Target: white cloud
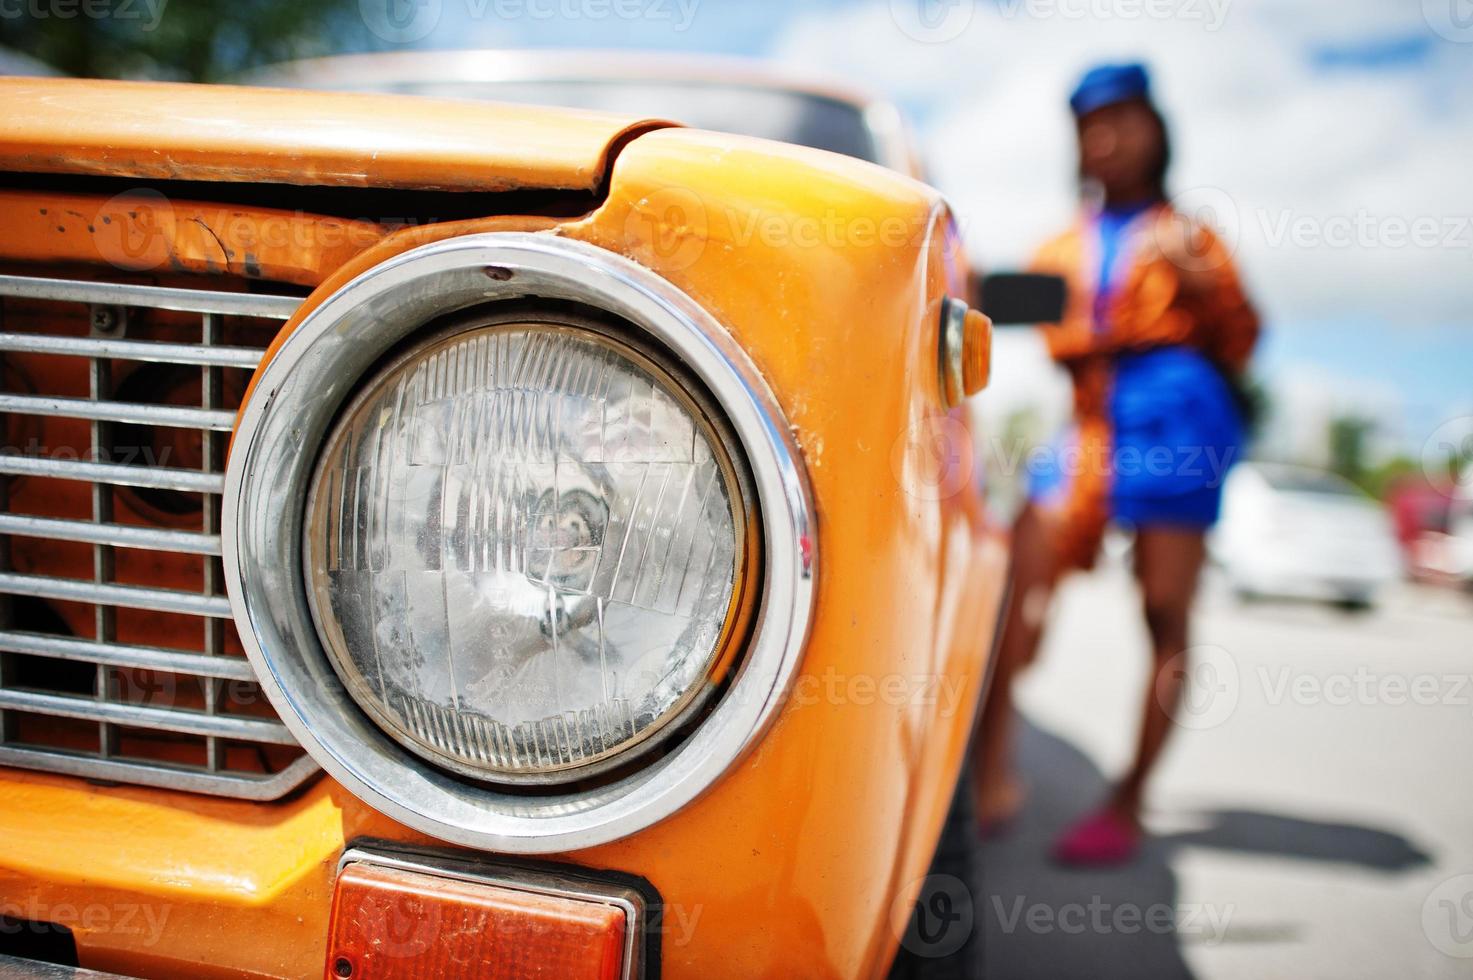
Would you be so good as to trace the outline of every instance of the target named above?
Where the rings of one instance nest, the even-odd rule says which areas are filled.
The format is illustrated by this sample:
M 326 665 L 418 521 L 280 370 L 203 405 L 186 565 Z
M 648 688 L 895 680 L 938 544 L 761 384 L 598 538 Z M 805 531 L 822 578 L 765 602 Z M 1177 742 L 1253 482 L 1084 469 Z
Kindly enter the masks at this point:
M 920 43 L 899 30 L 886 1 L 797 16 L 775 52 L 779 57 L 855 78 L 902 102 L 930 105 L 920 134 L 934 180 L 953 200 L 976 256 L 994 267 L 1017 264 L 1073 213 L 1073 132 L 1063 100 L 1079 71 L 1100 59 L 1140 57 L 1152 65 L 1162 106 L 1174 123 L 1177 163 L 1172 179 L 1179 190 L 1207 186 L 1230 193 L 1241 232 L 1239 262 L 1272 323 L 1350 317 L 1394 329 L 1473 320 L 1473 184 L 1464 171 L 1473 154 L 1473 45 L 1440 41 L 1424 21 L 1420 3 L 1391 5 L 1364 0 L 1306 0 L 1270 4 L 1231 0 L 1170 0 L 1178 15 L 1154 20 L 1140 12 L 1161 8 L 1155 0 L 998 0 L 976 3 L 967 29 L 947 43 Z M 1327 69 L 1315 63 L 1314 52 L 1328 46 L 1385 43 L 1386 38 L 1426 39 L 1426 57 L 1399 67 Z M 1436 245 L 1397 244 L 1417 228 Z M 1220 30 L 1207 30 L 1215 9 L 1223 15 Z

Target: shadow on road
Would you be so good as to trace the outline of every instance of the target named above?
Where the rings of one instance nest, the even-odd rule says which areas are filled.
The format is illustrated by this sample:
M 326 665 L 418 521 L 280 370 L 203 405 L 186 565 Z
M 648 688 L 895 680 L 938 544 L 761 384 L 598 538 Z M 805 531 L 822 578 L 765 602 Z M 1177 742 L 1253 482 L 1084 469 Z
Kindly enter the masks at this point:
M 1027 804 L 1008 834 L 984 843 L 982 865 L 984 891 L 979 914 L 982 920 L 985 975 L 993 980 L 1026 977 L 1073 978 L 1188 978 L 1193 976 L 1182 954 L 1183 944 L 1216 942 L 1230 937 L 1231 909 L 1179 905 L 1177 881 L 1168 861 L 1181 845 L 1309 860 L 1345 863 L 1378 871 L 1400 872 L 1428 864 L 1430 857 L 1402 836 L 1366 827 L 1239 810 L 1202 813 L 1200 827 L 1189 832 L 1147 839 L 1137 860 L 1126 868 L 1108 871 L 1083 871 L 1060 868 L 1047 859 L 1051 844 L 1067 825 L 1103 800 L 1108 786 L 1102 773 L 1072 745 L 1022 720 L 1018 734 L 1019 763 L 1030 788 Z
M 1388 872 L 1407 871 L 1430 863 L 1433 858 L 1400 835 L 1355 825 L 1307 820 L 1248 811 L 1224 810 L 1204 814 L 1210 824 L 1202 830 L 1172 835 L 1161 840 L 1168 845 L 1190 845 L 1253 854 L 1352 864 L 1364 868 Z

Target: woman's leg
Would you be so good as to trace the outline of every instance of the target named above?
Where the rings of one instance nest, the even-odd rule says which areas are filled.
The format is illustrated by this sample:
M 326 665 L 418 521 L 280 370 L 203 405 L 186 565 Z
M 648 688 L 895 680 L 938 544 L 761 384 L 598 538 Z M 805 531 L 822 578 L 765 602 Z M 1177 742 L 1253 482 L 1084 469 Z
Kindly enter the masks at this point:
M 979 721 L 971 757 L 978 822 L 986 829 L 1012 818 L 1021 804 L 1023 794 L 1014 769 L 1012 755 L 1012 734 L 1016 723 L 1011 691 L 1014 676 L 1034 658 L 1058 575 L 1055 518 L 1037 506 L 1028 503 L 1015 523 L 1012 542 L 1011 584 L 996 654 L 997 662 Z
M 1205 533 L 1198 529 L 1160 527 L 1139 529 L 1135 546 L 1135 571 L 1142 593 L 1143 609 L 1152 645 L 1151 685 L 1144 700 L 1142 724 L 1134 763 L 1115 790 L 1111 809 L 1135 822 L 1139 815 L 1146 783 L 1168 737 L 1185 684 L 1186 664 L 1176 658 L 1189 647 L 1190 614 L 1205 553 Z

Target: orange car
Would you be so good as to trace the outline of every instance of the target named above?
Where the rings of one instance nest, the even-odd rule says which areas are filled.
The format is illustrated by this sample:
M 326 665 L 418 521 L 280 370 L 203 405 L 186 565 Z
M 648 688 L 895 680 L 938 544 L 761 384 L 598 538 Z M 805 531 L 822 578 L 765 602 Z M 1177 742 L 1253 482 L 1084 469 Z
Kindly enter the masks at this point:
M 50 977 L 51 962 L 134 976 L 868 977 L 908 971 L 975 939 L 961 881 L 930 879 L 984 679 L 1007 554 L 981 509 L 962 400 L 987 380 L 990 324 L 963 304 L 964 268 L 941 197 L 893 169 L 832 153 L 633 116 L 403 96 L 91 81 L 0 79 L 0 350 L 5 447 L 0 470 L 0 972 Z M 946 893 L 940 933 L 910 912 L 924 887 Z

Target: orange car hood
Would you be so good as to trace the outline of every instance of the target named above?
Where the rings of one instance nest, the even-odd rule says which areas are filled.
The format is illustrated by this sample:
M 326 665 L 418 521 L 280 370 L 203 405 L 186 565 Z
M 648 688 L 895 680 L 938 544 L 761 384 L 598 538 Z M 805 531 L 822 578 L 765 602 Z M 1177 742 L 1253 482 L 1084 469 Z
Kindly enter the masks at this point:
M 421 190 L 488 191 L 535 189 L 595 190 L 603 180 L 610 148 L 634 133 L 670 124 L 604 113 L 404 96 L 334 93 L 226 86 L 63 79 L 0 78 L 0 170 L 181 180 L 241 181 L 311 185 L 390 187 Z

